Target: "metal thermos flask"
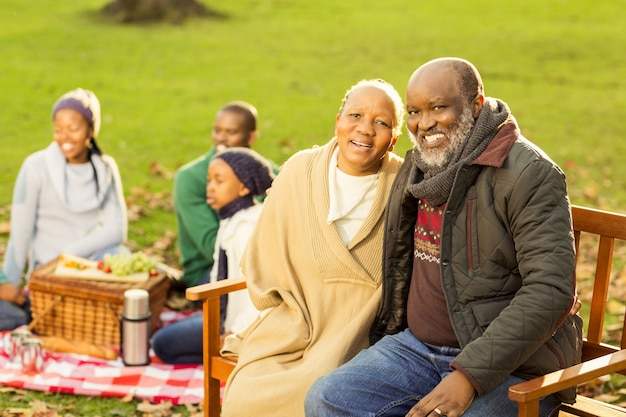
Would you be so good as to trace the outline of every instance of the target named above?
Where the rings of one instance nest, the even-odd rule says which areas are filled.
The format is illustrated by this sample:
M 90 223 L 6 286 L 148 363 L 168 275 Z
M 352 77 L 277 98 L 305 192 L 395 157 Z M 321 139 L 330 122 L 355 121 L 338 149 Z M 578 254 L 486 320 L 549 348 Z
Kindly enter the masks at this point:
M 149 294 L 146 290 L 140 289 L 129 289 L 124 292 L 124 306 L 120 323 L 121 340 L 120 353 L 123 363 L 128 366 L 148 365 L 150 363 L 149 352 L 150 322 Z

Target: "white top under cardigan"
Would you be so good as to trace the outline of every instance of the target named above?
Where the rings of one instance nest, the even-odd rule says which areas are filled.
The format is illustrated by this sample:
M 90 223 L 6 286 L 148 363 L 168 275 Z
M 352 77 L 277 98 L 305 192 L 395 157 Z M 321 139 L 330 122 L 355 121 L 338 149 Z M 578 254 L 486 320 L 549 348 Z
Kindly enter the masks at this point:
M 355 176 L 347 174 L 340 170 L 338 166 L 338 158 L 339 148 L 336 148 L 332 154 L 329 166 L 329 191 L 330 205 L 327 219 L 328 225 L 334 222 L 342 239 L 346 245 L 352 240 L 368 216 L 374 200 L 377 190 L 376 185 L 378 178 L 378 173 L 364 176 Z
M 256 224 L 262 209 L 262 204 L 256 204 L 245 209 L 240 210 L 230 217 L 220 220 L 216 241 L 214 255 L 214 265 L 211 269 L 210 276 L 210 282 L 217 282 L 219 255 L 220 248 L 225 251 L 227 258 L 227 264 L 228 278 L 235 278 L 243 276 L 240 265 L 247 242 Z M 259 313 L 253 304 L 246 289 L 229 293 L 224 327 L 225 333 L 239 333 L 255 320 Z

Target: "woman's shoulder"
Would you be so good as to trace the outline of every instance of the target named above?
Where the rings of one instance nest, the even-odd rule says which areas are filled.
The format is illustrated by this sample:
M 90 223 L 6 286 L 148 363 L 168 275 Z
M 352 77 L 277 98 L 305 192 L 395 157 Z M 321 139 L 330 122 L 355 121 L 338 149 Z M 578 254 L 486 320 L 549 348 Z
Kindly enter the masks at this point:
M 295 153 L 285 162 L 281 168 L 281 173 L 284 171 L 285 167 L 294 167 L 290 169 L 301 169 L 305 167 L 312 162 L 323 155 L 327 155 L 331 148 L 333 144 L 333 139 L 331 141 L 321 146 L 315 145 L 310 148 L 300 150 Z
M 316 146 L 310 148 L 299 150 L 292 155 L 292 156 L 288 158 L 285 164 L 290 163 L 295 163 L 292 161 L 302 162 L 308 160 L 312 158 L 319 153 L 321 148 Z
M 384 162 L 382 170 L 389 173 L 393 174 L 397 174 L 401 167 L 405 159 L 392 152 L 388 152 L 386 157 L 386 161 Z
M 111 155 L 107 154 L 94 154 L 92 157 L 92 161 L 100 161 L 104 167 L 104 168 L 109 174 L 115 176 L 117 179 L 120 175 L 119 169 L 115 159 Z
M 99 155 L 94 155 L 95 158 L 99 157 L 106 165 L 114 167 L 117 167 L 117 164 L 115 160 L 111 155 L 107 154 L 101 154 Z
M 30 172 L 29 176 L 32 180 L 35 176 L 45 177 L 47 162 L 44 150 L 39 150 L 28 155 L 24 160 L 21 165 L 20 172 Z M 42 174 L 35 174 L 40 173 Z
M 398 155 L 393 152 L 388 152 L 388 159 L 395 165 L 400 165 L 404 162 L 404 158 L 399 155 Z
M 46 150 L 45 149 L 41 149 L 30 154 L 24 159 L 23 165 L 39 165 L 43 163 L 44 163 Z

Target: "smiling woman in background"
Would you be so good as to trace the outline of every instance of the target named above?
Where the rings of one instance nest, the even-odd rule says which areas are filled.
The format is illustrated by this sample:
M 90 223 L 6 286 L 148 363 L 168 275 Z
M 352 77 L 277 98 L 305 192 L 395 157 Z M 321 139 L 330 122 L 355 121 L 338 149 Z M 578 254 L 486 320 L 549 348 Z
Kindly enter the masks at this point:
M 105 253 L 116 254 L 126 250 L 122 245 L 126 238 L 127 228 L 126 208 L 118 168 L 112 157 L 103 154 L 96 142 L 101 120 L 99 101 L 93 92 L 79 88 L 64 94 L 53 106 L 52 117 L 54 127 L 53 142 L 45 149 L 36 152 L 26 158 L 18 174 L 13 194 L 10 237 L 0 277 L 0 330 L 11 329 L 27 323 L 30 319 L 29 301 L 20 285 L 26 267 L 26 282 L 33 269 L 58 257 L 62 252 L 90 259 L 102 259 Z

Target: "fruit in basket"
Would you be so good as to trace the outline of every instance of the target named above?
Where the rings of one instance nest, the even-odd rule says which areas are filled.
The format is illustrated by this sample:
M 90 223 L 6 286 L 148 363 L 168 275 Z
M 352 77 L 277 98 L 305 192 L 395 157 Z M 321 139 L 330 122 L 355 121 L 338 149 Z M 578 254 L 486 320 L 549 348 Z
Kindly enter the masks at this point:
M 143 252 L 136 252 L 129 255 L 125 253 L 116 255 L 107 254 L 104 258 L 103 271 L 112 273 L 115 275 L 130 275 L 135 273 L 148 272 L 152 270 L 156 270 L 156 265 L 155 261 Z
M 70 268 L 79 269 L 79 267 L 80 263 L 76 262 L 75 260 L 71 260 L 65 261 L 66 260 L 62 257 L 61 256 L 61 261 L 63 261 L 65 267 Z

